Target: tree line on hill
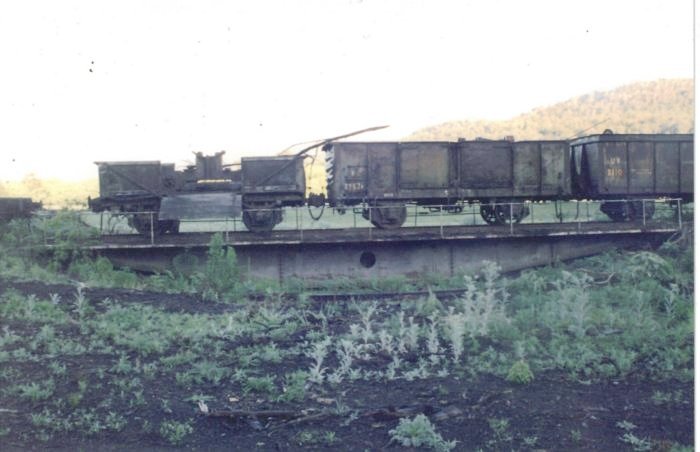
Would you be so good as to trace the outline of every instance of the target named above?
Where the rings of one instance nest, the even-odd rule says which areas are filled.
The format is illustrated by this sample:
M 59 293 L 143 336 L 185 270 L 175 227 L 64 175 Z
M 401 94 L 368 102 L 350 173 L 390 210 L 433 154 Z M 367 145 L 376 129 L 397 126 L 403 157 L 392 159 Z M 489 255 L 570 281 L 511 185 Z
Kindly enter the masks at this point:
M 456 140 L 460 138 L 471 139 L 478 138 L 500 139 L 511 135 L 517 140 L 556 139 L 566 139 L 598 133 L 606 129 L 619 133 L 694 133 L 694 83 L 692 79 L 675 79 L 634 83 L 609 91 L 598 91 L 573 98 L 550 106 L 540 107 L 510 119 L 494 121 L 482 120 L 464 120 L 448 122 L 420 129 L 407 137 L 406 141 Z

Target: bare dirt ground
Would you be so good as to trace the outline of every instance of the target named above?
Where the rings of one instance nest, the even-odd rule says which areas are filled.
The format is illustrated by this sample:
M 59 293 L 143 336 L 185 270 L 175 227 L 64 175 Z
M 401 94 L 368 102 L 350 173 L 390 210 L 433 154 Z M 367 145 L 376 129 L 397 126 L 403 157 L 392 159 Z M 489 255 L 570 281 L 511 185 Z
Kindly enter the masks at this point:
M 64 351 L 55 361 L 66 370 L 50 370 L 45 359 L 35 361 L 16 351 L 22 341 L 4 347 L 11 354 L 2 361 L 0 404 L 0 450 L 154 450 L 175 448 L 201 450 L 398 450 L 404 447 L 392 440 L 389 431 L 397 427 L 400 418 L 412 418 L 423 412 L 445 440 L 457 440 L 455 450 L 670 450 L 674 447 L 693 444 L 693 383 L 673 380 L 655 381 L 642 372 L 602 381 L 572 381 L 567 373 L 552 371 L 539 375 L 526 386 L 488 375 L 452 374 L 412 380 L 400 379 L 389 381 L 346 380 L 339 384 L 308 385 L 300 397 L 284 401 L 276 392 L 247 386 L 231 378 L 240 362 L 232 359 L 222 378 L 177 379 L 178 372 L 184 374 L 187 363 L 178 363 L 168 370 L 146 371 L 146 364 L 156 362 L 152 355 L 122 354 L 136 371 L 118 370 L 114 352 Z M 220 304 L 206 304 L 188 296 L 114 289 L 87 289 L 84 295 L 97 314 L 109 308 L 100 302 L 108 297 L 123 306 L 144 305 L 168 313 L 203 315 L 221 315 L 239 308 Z M 285 371 L 309 367 L 309 358 L 296 349 L 310 338 L 302 327 L 275 344 L 285 352 L 280 361 L 258 361 L 255 375 L 285 375 Z M 74 286 L 0 280 L 0 293 L 10 289 L 24 296 L 33 295 L 40 300 L 53 299 L 70 300 L 75 294 Z M 43 323 L 1 317 L 6 337 L 32 338 L 42 334 Z M 89 332 L 77 322 L 55 323 L 54 335 L 64 342 L 86 344 Z M 234 356 L 238 348 L 269 344 L 264 335 L 220 341 L 220 353 Z M 30 378 L 37 382 L 52 380 L 53 389 L 48 397 L 32 397 L 29 390 L 8 390 Z M 348 330 L 346 311 L 327 319 L 330 333 Z M 40 345 L 29 354 L 52 356 L 46 345 Z M 210 411 L 204 414 L 197 403 L 197 393 Z M 155 356 L 161 358 L 173 352 L 172 345 Z M 187 341 L 177 344 L 179 352 L 187 351 Z M 280 376 L 275 381 L 278 388 L 283 386 Z M 372 365 L 384 366 L 379 357 Z M 172 431 L 162 425 L 171 421 Z

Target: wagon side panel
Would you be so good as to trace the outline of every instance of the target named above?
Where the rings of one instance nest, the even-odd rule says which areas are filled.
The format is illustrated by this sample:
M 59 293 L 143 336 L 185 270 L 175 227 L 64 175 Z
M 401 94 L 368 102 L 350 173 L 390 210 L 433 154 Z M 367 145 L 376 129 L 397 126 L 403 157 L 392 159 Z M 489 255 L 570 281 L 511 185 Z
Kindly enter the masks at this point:
M 399 149 L 400 187 L 408 189 L 443 189 L 449 187 L 450 155 L 449 146 L 445 143 L 401 143 Z
M 541 195 L 542 183 L 541 177 L 542 171 L 541 148 L 539 142 L 522 142 L 513 144 L 513 184 L 516 195 L 527 197 L 537 197 Z
M 305 190 L 305 180 L 302 159 L 294 157 L 253 157 L 251 158 L 242 158 L 241 163 L 243 190 L 244 194 L 259 193 L 274 193 L 272 192 L 303 194 Z
M 653 160 L 653 142 L 639 142 L 633 141 L 628 143 L 628 163 L 629 169 L 628 174 L 629 194 L 649 194 L 654 193 Z
M 541 190 L 542 196 L 548 197 L 555 196 L 566 196 L 570 195 L 572 190 L 570 169 L 570 149 L 568 143 L 564 141 L 550 141 L 541 143 Z
M 98 167 L 100 194 L 101 197 L 153 192 L 158 194 L 162 189 L 161 178 L 161 163 L 157 161 L 150 162 L 99 162 Z
M 628 192 L 628 171 L 627 146 L 625 142 L 606 142 L 599 144 L 601 161 L 600 162 L 600 178 L 603 182 L 600 187 L 601 194 L 614 195 L 626 195 Z
M 367 196 L 371 199 L 392 199 L 398 197 L 397 180 L 397 143 L 373 143 L 367 147 L 368 176 L 367 185 Z
M 363 143 L 334 143 L 329 151 L 332 156 L 332 166 L 330 174 L 332 174 L 331 190 L 329 194 L 330 201 L 335 205 L 352 205 L 357 203 L 366 198 L 367 194 L 368 160 L 367 162 L 367 144 Z
M 680 143 L 680 156 L 681 160 L 680 164 L 681 182 L 681 195 L 685 197 L 692 197 L 694 188 L 694 144 L 692 140 L 690 141 L 685 141 Z
M 679 142 L 657 142 L 655 148 L 655 180 L 657 194 L 674 194 L 680 192 L 680 155 Z
M 496 142 L 487 141 L 483 142 L 469 142 L 459 143 L 458 150 L 459 184 L 462 196 L 466 198 L 488 198 L 511 197 L 513 193 L 513 151 L 512 144 L 508 142 Z

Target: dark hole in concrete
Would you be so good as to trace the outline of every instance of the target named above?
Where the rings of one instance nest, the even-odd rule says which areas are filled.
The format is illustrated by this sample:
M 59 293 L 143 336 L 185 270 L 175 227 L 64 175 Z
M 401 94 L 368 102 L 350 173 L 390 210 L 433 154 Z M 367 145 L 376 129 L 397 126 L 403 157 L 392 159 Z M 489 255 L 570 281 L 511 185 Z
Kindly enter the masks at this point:
M 376 257 L 374 253 L 367 251 L 366 251 L 361 254 L 360 258 L 360 262 L 362 266 L 366 268 L 370 268 L 374 266 L 376 262 Z

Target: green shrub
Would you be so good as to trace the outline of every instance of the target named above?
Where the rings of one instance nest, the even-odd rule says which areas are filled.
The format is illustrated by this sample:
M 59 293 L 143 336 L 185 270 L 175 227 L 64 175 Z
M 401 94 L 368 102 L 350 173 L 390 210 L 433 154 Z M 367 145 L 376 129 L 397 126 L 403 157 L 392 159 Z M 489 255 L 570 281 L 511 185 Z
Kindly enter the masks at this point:
M 21 384 L 16 387 L 16 391 L 21 398 L 34 402 L 45 400 L 52 396 L 54 392 L 55 386 L 53 379 L 49 379 L 42 383 L 32 382 L 28 384 Z
M 140 286 L 139 278 L 136 274 L 129 270 L 121 270 L 115 269 L 111 261 L 104 257 L 99 257 L 95 259 L 81 258 L 72 262 L 68 269 L 68 273 L 76 276 L 79 280 L 89 284 L 105 287 L 136 288 Z
M 398 426 L 396 428 L 389 431 L 392 442 L 397 442 L 403 446 L 408 447 L 426 447 L 436 451 L 448 451 L 453 449 L 456 445 L 456 441 L 445 441 L 438 432 L 436 432 L 435 428 L 428 418 L 423 414 L 419 414 L 412 420 L 405 418 L 400 419 Z
M 259 377 L 250 376 L 244 381 L 242 389 L 245 394 L 252 392 L 271 395 L 275 393 L 277 389 L 274 381 L 274 377 L 270 375 L 267 375 Z
M 306 384 L 309 376 L 308 372 L 302 370 L 298 370 L 285 375 L 285 382 L 283 388 L 283 393 L 278 398 L 278 400 L 288 402 L 299 402 L 305 399 L 306 393 Z
M 185 422 L 181 422 L 170 420 L 166 420 L 161 423 L 160 428 L 160 435 L 172 445 L 178 445 L 182 444 L 186 436 L 194 432 L 191 421 Z
M 37 223 L 32 235 L 32 241 L 36 244 L 48 243 L 52 245 L 52 258 L 51 265 L 56 270 L 65 269 L 73 262 L 86 257 L 84 249 L 85 245 L 95 242 L 99 234 L 97 230 L 84 224 L 81 220 L 80 213 L 72 211 L 60 211 L 53 217 Z
M 508 373 L 506 379 L 510 382 L 520 384 L 528 384 L 534 380 L 534 376 L 527 362 L 523 360 L 518 360 L 513 364 Z
M 200 288 L 200 292 L 205 299 L 210 299 L 218 301 L 227 296 L 234 295 L 240 284 L 240 274 L 235 251 L 232 246 L 226 246 L 223 237 L 221 233 L 216 233 L 212 237 L 209 243 L 209 247 L 204 272 L 194 277 L 199 280 Z

